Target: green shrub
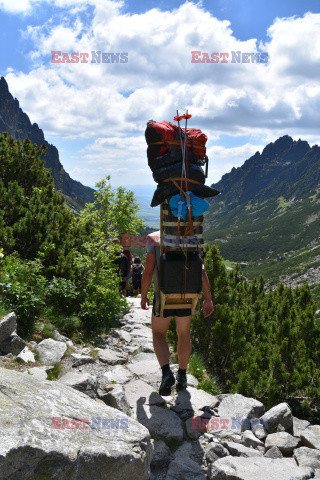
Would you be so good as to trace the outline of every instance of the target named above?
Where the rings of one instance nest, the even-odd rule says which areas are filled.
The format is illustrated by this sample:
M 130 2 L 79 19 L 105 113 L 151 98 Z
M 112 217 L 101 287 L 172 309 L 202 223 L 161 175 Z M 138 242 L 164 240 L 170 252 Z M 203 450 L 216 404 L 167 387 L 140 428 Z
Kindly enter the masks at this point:
M 53 277 L 48 286 L 46 293 L 47 298 L 47 302 L 52 305 L 58 310 L 67 314 L 71 314 L 79 311 L 80 307 L 79 302 L 80 298 L 80 294 L 76 288 L 74 281 L 65 278 L 61 278 Z
M 194 351 L 199 352 L 206 361 L 210 373 L 217 376 L 224 389 L 234 393 L 238 393 L 261 400 L 267 408 L 286 400 L 297 413 L 298 409 L 296 398 L 306 397 L 303 408 L 311 416 L 313 407 L 319 403 L 320 387 L 320 335 L 319 326 L 315 319 L 315 307 L 308 284 L 293 290 L 281 284 L 274 290 L 265 291 L 263 276 L 248 283 L 241 274 L 238 264 L 230 274 L 226 271 L 217 246 L 213 245 L 206 253 L 206 268 L 210 284 L 214 307 L 214 313 L 205 319 L 202 310 L 192 321 L 192 341 Z

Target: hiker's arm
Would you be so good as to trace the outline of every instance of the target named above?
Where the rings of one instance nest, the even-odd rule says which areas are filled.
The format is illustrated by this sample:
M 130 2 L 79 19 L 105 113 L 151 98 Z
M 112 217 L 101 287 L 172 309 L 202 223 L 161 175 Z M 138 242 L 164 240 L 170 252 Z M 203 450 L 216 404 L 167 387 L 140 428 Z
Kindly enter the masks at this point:
M 202 275 L 203 281 L 203 289 L 204 297 L 203 310 L 205 317 L 206 317 L 213 313 L 214 308 L 213 306 L 210 285 L 207 274 L 205 268 L 205 266 L 203 266 L 203 277 Z
M 155 255 L 151 253 L 148 252 L 146 258 L 146 262 L 145 267 L 143 271 L 141 289 L 141 308 L 144 309 L 148 309 L 149 301 L 147 294 L 152 280 L 153 272 L 155 265 Z
M 132 277 L 133 271 L 133 267 L 131 264 L 130 270 L 130 274 Z

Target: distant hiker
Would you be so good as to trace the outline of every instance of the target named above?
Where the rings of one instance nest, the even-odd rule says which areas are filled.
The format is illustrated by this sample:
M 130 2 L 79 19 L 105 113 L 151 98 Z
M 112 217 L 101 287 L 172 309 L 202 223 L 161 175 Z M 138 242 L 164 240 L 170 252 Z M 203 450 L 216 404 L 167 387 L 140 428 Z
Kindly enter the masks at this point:
M 121 294 L 126 297 L 127 280 L 127 276 L 129 271 L 129 266 L 128 261 L 126 255 L 124 255 L 123 250 L 122 248 L 118 253 L 117 257 L 115 261 L 117 263 L 118 267 L 118 273 L 121 278 L 120 285 L 121 290 Z
M 131 290 L 131 286 L 129 282 L 129 281 L 132 276 L 131 271 L 132 261 L 132 257 L 131 253 L 129 249 L 124 249 L 123 251 L 124 255 L 126 255 L 128 262 L 128 274 L 126 278 L 126 283 L 127 295 L 130 290 Z
M 135 257 L 133 263 L 131 267 L 130 272 L 132 276 L 132 282 L 134 293 L 135 296 L 141 293 L 141 286 L 142 274 L 144 270 L 144 266 L 142 265 L 140 257 Z
M 159 393 L 164 396 L 170 395 L 172 386 L 176 383 L 177 391 L 186 388 L 187 382 L 186 371 L 191 351 L 190 329 L 191 319 L 191 309 L 165 309 L 163 317 L 160 317 L 160 291 L 159 287 L 160 257 L 160 230 L 149 235 L 149 243 L 146 248 L 147 252 L 145 268 L 143 272 L 141 294 L 141 309 L 148 309 L 149 301 L 147 295 L 152 279 L 154 280 L 154 299 L 152 313 L 152 321 L 153 343 L 155 352 L 162 370 L 162 378 Z M 178 339 L 177 349 L 179 365 L 179 369 L 175 380 L 169 365 L 169 349 L 166 339 L 166 335 L 172 316 L 175 316 Z M 203 268 L 203 278 L 202 285 L 204 296 L 203 311 L 206 317 L 210 315 L 214 309 L 211 296 L 210 285 L 205 268 Z

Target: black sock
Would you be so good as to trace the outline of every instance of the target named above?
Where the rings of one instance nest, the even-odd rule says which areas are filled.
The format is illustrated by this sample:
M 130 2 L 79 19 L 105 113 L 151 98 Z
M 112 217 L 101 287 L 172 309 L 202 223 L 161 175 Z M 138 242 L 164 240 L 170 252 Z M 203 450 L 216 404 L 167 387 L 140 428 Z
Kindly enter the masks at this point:
M 162 375 L 164 376 L 170 373 L 171 371 L 169 364 L 166 364 L 161 367 L 162 371 Z
M 179 376 L 186 376 L 186 369 L 183 369 L 179 368 L 178 373 Z

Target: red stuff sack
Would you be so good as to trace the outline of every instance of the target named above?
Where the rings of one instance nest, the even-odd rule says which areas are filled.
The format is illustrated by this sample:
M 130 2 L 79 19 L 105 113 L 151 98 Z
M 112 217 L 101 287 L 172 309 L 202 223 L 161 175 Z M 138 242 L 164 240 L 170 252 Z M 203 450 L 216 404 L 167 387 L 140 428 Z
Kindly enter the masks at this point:
M 169 122 L 164 121 L 162 122 L 155 122 L 151 120 L 147 124 L 145 135 L 146 141 L 148 145 L 147 154 L 149 160 L 155 157 L 163 155 L 174 150 L 181 150 L 181 146 L 178 126 Z M 205 145 L 208 137 L 199 129 L 191 128 L 187 128 L 187 143 L 186 150 L 192 152 L 201 159 L 206 153 L 206 149 Z M 181 128 L 182 141 L 184 137 L 184 128 Z

